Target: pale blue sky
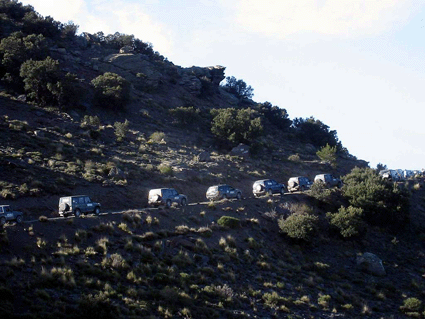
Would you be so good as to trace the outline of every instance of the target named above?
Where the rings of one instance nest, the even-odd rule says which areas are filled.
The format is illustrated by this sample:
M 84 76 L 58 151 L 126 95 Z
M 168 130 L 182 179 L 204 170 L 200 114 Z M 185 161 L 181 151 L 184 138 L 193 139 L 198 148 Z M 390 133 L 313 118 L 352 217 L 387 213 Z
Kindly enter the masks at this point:
M 287 110 L 291 118 L 314 116 L 336 130 L 341 141 L 353 155 L 370 162 L 372 168 L 380 161 L 392 168 L 415 169 L 425 168 L 425 95 L 425 1 L 413 0 L 232 0 L 184 0 L 180 1 L 162 0 L 24 0 L 23 4 L 30 4 L 43 16 L 49 15 L 62 22 L 72 21 L 80 27 L 78 31 L 133 34 L 142 41 L 151 42 L 155 49 L 175 64 L 183 66 L 199 66 L 222 65 L 226 67 L 226 75 L 242 79 L 254 88 L 254 100 L 258 102 L 268 101 Z

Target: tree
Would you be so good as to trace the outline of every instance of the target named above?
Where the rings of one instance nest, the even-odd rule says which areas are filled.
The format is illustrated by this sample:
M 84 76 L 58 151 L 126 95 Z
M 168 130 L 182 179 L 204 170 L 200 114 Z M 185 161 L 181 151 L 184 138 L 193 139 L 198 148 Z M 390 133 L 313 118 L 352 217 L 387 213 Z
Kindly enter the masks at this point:
M 344 186 L 342 188 L 343 195 L 349 202 L 351 206 L 363 209 L 365 220 L 372 224 L 382 226 L 389 226 L 398 228 L 409 221 L 409 192 L 404 188 L 394 183 L 388 182 L 382 179 L 378 174 L 376 170 L 369 168 L 360 168 L 356 167 L 350 173 L 343 177 Z
M 237 96 L 240 99 L 246 99 L 244 98 L 250 99 L 252 98 L 254 94 L 253 93 L 254 89 L 250 86 L 247 85 L 244 81 L 240 79 L 238 80 L 233 76 L 229 77 L 226 77 L 226 82 L 223 86 L 228 92 L 233 94 Z
M 336 146 L 332 147 L 328 144 L 326 144 L 326 145 L 316 152 L 316 154 L 321 160 L 330 164 L 334 167 L 336 166 L 336 162 L 337 156 L 336 157 L 337 148 Z
M 0 76 L 16 89 L 22 89 L 22 85 L 21 78 L 19 77 L 21 65 L 28 59 L 41 60 L 47 56 L 47 43 L 45 37 L 42 35 L 37 35 L 33 34 L 26 36 L 21 32 L 14 32 L 9 37 L 1 39 L 0 46 L 0 53 L 2 68 L 0 71 Z
M 308 118 L 295 118 L 293 122 L 293 126 L 298 137 L 304 142 L 310 143 L 318 147 L 322 147 L 328 144 L 331 146 L 337 146 L 339 150 L 342 146 L 338 140 L 337 133 L 335 130 L 329 130 L 329 127 L 319 120 L 317 120 L 313 117 Z
M 109 72 L 107 72 L 102 75 L 100 75 L 91 81 L 95 91 L 94 103 L 100 107 L 121 109 L 129 102 L 130 98 L 130 83 L 125 79 L 117 74 Z
M 387 168 L 387 165 L 381 164 L 383 163 L 378 163 L 376 169 L 378 172 L 384 170 L 388 169 Z
M 61 87 L 59 68 L 59 62 L 48 57 L 45 60 L 39 61 L 28 60 L 21 65 L 20 76 L 22 77 L 25 84 L 25 90 L 28 92 L 27 97 L 43 106 L 50 104 L 57 105 L 62 92 Z
M 265 102 L 263 103 L 258 105 L 259 110 L 270 123 L 274 125 L 279 129 L 285 131 L 289 129 L 292 123 L 286 110 L 287 109 L 279 108 L 278 106 L 274 106 L 269 102 Z
M 211 130 L 214 135 L 220 140 L 225 141 L 229 141 L 235 144 L 240 143 L 249 143 L 262 134 L 263 128 L 260 117 L 256 113 L 255 111 L 249 108 L 237 110 L 232 108 L 226 109 L 214 109 L 210 111 L 213 116 Z

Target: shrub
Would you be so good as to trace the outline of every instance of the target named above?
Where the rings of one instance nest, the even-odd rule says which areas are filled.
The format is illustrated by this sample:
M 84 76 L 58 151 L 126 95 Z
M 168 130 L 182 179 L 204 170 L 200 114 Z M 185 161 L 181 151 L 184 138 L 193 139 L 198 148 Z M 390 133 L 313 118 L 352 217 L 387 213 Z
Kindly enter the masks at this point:
M 229 77 L 226 77 L 226 82 L 223 86 L 228 92 L 233 94 L 240 99 L 245 99 L 245 98 L 249 99 L 253 97 L 253 88 L 245 83 L 243 80 L 239 79 L 240 80 L 237 79 L 233 76 Z
M 258 105 L 260 113 L 264 114 L 264 116 L 268 121 L 279 129 L 283 131 L 287 131 L 290 127 L 292 123 L 286 110 L 277 106 L 273 106 L 270 102 L 264 102 L 264 103 Z
M 327 213 L 327 217 L 331 225 L 339 229 L 342 236 L 346 238 L 356 236 L 360 234 L 364 229 L 364 223 L 362 219 L 363 209 L 350 206 L 347 208 L 341 206 L 337 213 Z
M 109 72 L 107 72 L 102 75 L 100 75 L 91 81 L 91 83 L 95 90 L 94 103 L 98 106 L 105 108 L 109 108 L 118 110 L 123 109 L 130 99 L 130 83 L 125 79 L 117 74 Z
M 211 125 L 211 131 L 220 141 L 229 141 L 236 144 L 239 143 L 249 143 L 262 134 L 263 130 L 263 126 L 261 122 L 261 119 L 255 111 L 249 108 L 237 110 L 238 109 L 227 108 L 229 109 L 214 109 L 210 111 L 213 116 L 213 119 Z
M 278 223 L 280 230 L 288 236 L 294 239 L 299 239 L 309 241 L 317 229 L 319 219 L 317 218 L 319 217 L 303 212 L 299 213 L 295 213 L 291 215 L 287 219 L 279 218 Z
M 20 69 L 20 76 L 22 77 L 25 84 L 25 90 L 28 92 L 27 97 L 43 106 L 48 104 L 57 105 L 58 103 L 61 92 L 61 86 L 59 70 L 59 62 L 48 57 L 42 61 L 34 61 L 31 59 L 23 63 Z
M 326 186 L 323 182 L 319 181 L 312 184 L 310 188 L 310 191 L 309 195 L 317 199 L 322 201 L 329 202 L 332 194 L 332 190 L 331 189 L 326 187 Z
M 227 227 L 231 228 L 235 228 L 239 226 L 240 224 L 240 220 L 237 218 L 229 216 L 222 216 L 217 220 L 218 225 Z
M 421 310 L 422 306 L 422 301 L 417 298 L 413 297 L 409 298 L 408 298 L 403 301 L 403 306 L 400 307 L 400 309 L 404 312 L 416 312 Z
M 324 146 L 319 150 L 316 152 L 316 155 L 324 162 L 326 162 L 332 165 L 332 167 L 335 167 L 336 166 L 336 162 L 337 156 L 336 157 L 337 148 L 336 146 L 332 147 L 328 144 L 325 145 L 327 146 Z
M 123 140 L 126 136 L 128 132 L 129 121 L 127 119 L 123 122 L 115 122 L 114 124 L 115 132 L 114 132 L 116 137 L 119 142 Z
M 199 109 L 195 108 L 192 106 L 190 107 L 178 107 L 169 111 L 170 113 L 178 124 L 182 126 L 190 125 L 196 123 L 200 120 Z
M 363 216 L 369 223 L 380 226 L 391 226 L 399 229 L 403 225 L 407 223 L 409 219 L 409 192 L 404 188 L 395 183 L 391 183 L 383 180 L 374 169 L 368 168 L 359 168 L 355 167 L 350 173 L 343 177 L 344 186 L 342 188 L 342 192 L 344 196 L 349 202 L 351 206 L 363 209 Z
M 313 144 L 315 146 L 320 147 L 324 146 L 328 144 L 332 146 L 339 145 L 337 134 L 336 130 L 329 130 L 329 126 L 318 120 L 313 117 L 308 118 L 295 118 L 293 122 L 293 126 L 295 129 L 297 135 L 302 141 Z
M 171 166 L 164 164 L 160 164 L 158 167 L 159 170 L 161 174 L 168 176 L 172 176 L 173 174 L 173 168 Z
M 159 143 L 165 138 L 165 133 L 163 132 L 154 132 L 154 134 L 153 132 L 149 138 L 152 142 Z

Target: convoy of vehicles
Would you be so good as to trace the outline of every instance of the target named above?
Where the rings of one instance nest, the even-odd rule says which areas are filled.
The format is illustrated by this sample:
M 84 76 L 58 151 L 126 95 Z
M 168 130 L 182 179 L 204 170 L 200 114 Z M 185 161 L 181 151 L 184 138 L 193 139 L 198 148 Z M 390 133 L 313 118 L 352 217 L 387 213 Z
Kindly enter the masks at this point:
M 253 193 L 254 197 L 259 197 L 265 195 L 271 196 L 274 194 L 284 195 L 288 190 L 291 193 L 297 191 L 303 192 L 310 189 L 314 183 L 323 183 L 326 187 L 342 187 L 342 181 L 329 174 L 319 174 L 315 176 L 314 182 L 304 176 L 291 177 L 288 181 L 287 186 L 272 179 L 268 179 L 258 180 L 253 183 Z M 83 214 L 92 213 L 99 216 L 101 204 L 92 201 L 90 197 L 86 195 L 79 195 L 75 196 L 68 196 L 59 198 L 59 215 L 63 217 L 70 215 L 80 218 Z M 179 193 L 173 188 L 158 188 L 149 190 L 148 201 L 148 205 L 157 207 L 163 205 L 170 208 L 173 204 L 181 206 L 186 206 L 188 202 L 187 196 Z M 206 198 L 210 200 L 233 199 L 242 200 L 242 191 L 226 184 L 221 184 L 208 187 L 206 194 Z M 385 169 L 380 171 L 379 174 L 383 179 L 394 182 L 418 176 L 425 176 L 423 171 Z M 20 224 L 23 219 L 23 212 L 15 211 L 8 205 L 0 205 L 0 226 L 4 225 L 9 221 L 15 221 Z

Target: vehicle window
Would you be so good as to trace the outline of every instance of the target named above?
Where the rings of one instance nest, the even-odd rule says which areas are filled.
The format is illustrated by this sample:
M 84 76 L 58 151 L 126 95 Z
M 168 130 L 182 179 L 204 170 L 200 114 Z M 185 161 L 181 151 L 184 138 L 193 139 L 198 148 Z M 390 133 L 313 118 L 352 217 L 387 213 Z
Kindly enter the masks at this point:
M 272 180 L 270 182 L 271 185 L 275 185 L 278 183 L 276 181 Z
M 3 211 L 3 208 L 1 206 L 0 208 L 0 213 L 4 212 Z
M 73 197 L 72 202 L 74 205 L 78 203 L 78 199 L 77 198 L 74 198 Z
M 84 204 L 84 197 L 80 197 L 78 200 L 79 204 Z
M 85 203 L 91 203 L 91 201 L 90 197 L 85 197 Z
M 178 195 L 177 191 L 173 189 L 171 194 L 173 195 L 171 196 L 175 196 Z
M 4 207 L 4 211 L 6 212 L 10 212 L 10 207 Z

